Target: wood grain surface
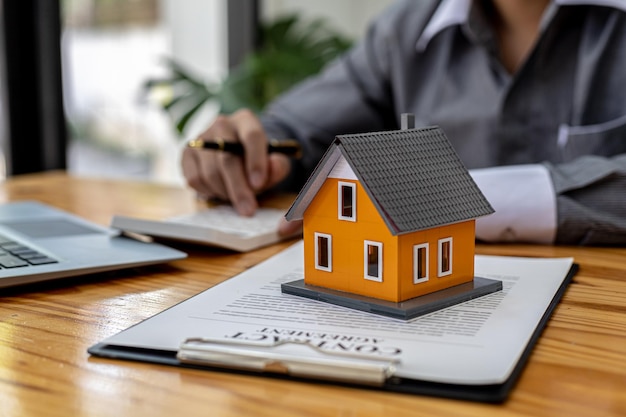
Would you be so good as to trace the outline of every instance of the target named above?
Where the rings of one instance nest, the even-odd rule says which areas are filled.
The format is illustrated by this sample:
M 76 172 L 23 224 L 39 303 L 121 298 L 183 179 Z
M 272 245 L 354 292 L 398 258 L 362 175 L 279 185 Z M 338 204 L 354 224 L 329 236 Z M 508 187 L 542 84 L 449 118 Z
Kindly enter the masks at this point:
M 312 416 L 345 417 L 370 416 L 626 416 L 626 249 L 565 247 L 522 245 L 478 245 L 478 252 L 484 254 L 549 257 L 573 256 L 581 268 L 555 312 L 532 354 L 528 364 L 507 403 L 493 405 L 345 387 L 327 384 L 308 383 L 220 372 L 212 372 L 90 357 L 86 348 L 104 339 L 251 267 L 294 242 L 287 242 L 244 254 L 186 245 L 177 247 L 188 252 L 190 258 L 163 265 L 76 278 L 2 291 L 0 295 L 0 417 L 55 416 Z M 35 199 L 77 214 L 106 226 L 114 213 L 159 218 L 185 212 L 201 205 L 188 190 L 156 184 L 71 177 L 62 171 L 11 178 L 0 185 L 0 201 Z M 290 198 L 283 197 L 271 202 L 286 206 Z

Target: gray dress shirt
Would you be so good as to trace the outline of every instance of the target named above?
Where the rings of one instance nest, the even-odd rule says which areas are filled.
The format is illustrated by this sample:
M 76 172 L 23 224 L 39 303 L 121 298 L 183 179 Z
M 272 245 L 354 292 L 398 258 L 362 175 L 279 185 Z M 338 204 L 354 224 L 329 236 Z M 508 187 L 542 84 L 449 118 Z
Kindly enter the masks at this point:
M 306 81 L 277 99 L 262 116 L 262 121 L 270 136 L 297 138 L 304 148 L 304 158 L 295 164 L 290 186 L 298 188 L 313 169 L 336 134 L 399 129 L 400 113 L 414 113 L 417 126 L 440 125 L 469 169 L 517 164 L 541 164 L 548 169 L 556 193 L 557 217 L 556 243 L 569 244 L 626 244 L 626 0 L 554 0 L 544 15 L 540 36 L 529 57 L 514 75 L 509 74 L 499 61 L 495 36 L 490 27 L 488 6 L 467 0 L 404 0 L 396 3 L 375 21 L 362 41 L 318 76 Z

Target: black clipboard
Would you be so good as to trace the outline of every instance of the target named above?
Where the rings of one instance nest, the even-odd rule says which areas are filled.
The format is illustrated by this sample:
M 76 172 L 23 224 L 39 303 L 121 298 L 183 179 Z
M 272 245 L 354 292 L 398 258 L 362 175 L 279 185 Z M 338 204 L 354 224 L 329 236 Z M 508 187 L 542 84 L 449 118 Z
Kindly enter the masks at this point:
M 501 403 L 505 401 L 519 379 L 536 343 L 541 335 L 551 316 L 579 268 L 578 264 L 574 263 L 568 272 L 537 325 L 514 368 L 505 381 L 499 384 L 481 385 L 455 384 L 432 382 L 398 377 L 393 375 L 393 363 L 372 362 L 368 372 L 381 374 L 380 379 L 372 378 L 359 379 L 352 376 L 344 378 L 316 373 L 290 369 L 290 361 L 272 357 L 265 367 L 253 362 L 237 361 L 237 357 L 227 353 L 222 361 L 197 357 L 183 357 L 199 346 L 224 345 L 221 341 L 192 338 L 184 342 L 179 351 L 169 351 L 126 347 L 102 343 L 95 344 L 87 350 L 92 355 L 107 358 L 147 362 L 173 366 L 232 372 L 250 375 L 260 375 L 267 377 L 340 384 L 348 386 L 417 395 L 422 395 L 491 403 Z M 247 345 L 248 351 L 256 352 L 259 357 L 270 356 L 267 350 L 273 346 L 255 346 Z M 371 358 L 361 357 L 359 358 L 343 358 L 345 363 L 368 362 Z M 332 362 L 335 358 L 331 358 L 327 364 L 335 363 L 340 372 L 341 362 Z M 231 345 L 227 350 L 235 350 Z

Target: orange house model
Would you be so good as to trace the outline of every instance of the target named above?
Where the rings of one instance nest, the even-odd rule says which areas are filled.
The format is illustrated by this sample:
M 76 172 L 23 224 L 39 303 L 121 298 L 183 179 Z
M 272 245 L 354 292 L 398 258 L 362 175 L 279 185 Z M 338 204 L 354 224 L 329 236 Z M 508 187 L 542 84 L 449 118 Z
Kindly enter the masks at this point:
M 283 292 L 309 297 L 373 312 L 381 306 L 404 311 L 403 307 L 412 308 L 406 301 L 419 298 L 417 314 L 401 312 L 400 317 L 407 318 L 422 314 L 501 289 L 501 282 L 474 277 L 475 219 L 494 211 L 472 179 L 442 130 L 437 127 L 337 136 L 287 213 L 287 220 L 303 219 L 304 259 L 304 281 L 282 285 Z M 436 304 L 425 308 L 421 305 L 432 300 Z M 429 300 L 423 296 L 438 293 Z

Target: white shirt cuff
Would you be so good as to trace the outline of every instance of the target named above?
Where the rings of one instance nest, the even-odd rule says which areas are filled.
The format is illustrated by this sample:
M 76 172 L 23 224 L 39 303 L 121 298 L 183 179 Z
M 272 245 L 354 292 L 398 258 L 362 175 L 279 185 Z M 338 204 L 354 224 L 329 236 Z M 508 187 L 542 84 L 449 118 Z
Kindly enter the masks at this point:
M 535 164 L 531 165 L 519 165 L 470 170 L 470 174 L 494 209 L 496 213 L 476 219 L 476 235 L 478 239 L 489 242 L 527 242 L 549 244 L 553 243 L 556 235 L 556 198 L 552 182 L 548 171 L 543 165 Z

